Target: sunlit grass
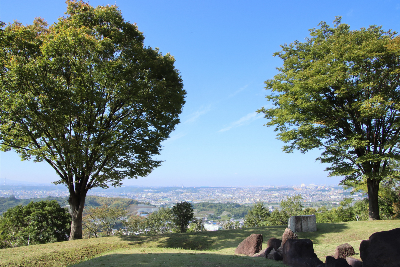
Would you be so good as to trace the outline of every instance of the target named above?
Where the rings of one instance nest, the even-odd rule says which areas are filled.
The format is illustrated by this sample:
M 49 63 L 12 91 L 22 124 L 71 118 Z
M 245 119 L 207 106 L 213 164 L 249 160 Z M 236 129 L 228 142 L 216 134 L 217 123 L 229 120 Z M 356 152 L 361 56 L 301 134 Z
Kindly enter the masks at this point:
M 234 254 L 235 249 L 242 240 L 253 233 L 262 234 L 264 238 L 263 246 L 265 249 L 267 240 L 272 237 L 281 238 L 285 226 L 273 227 L 249 228 L 238 230 L 230 230 L 211 232 L 176 234 L 169 234 L 157 236 L 132 236 L 96 238 L 39 245 L 0 250 L 0 266 L 123 266 L 227 266 L 231 267 L 240 266 L 269 266 L 273 267 L 286 266 L 281 263 L 263 258 L 255 258 L 244 256 L 239 256 Z M 314 244 L 314 250 L 321 260 L 325 261 L 326 256 L 333 255 L 336 246 L 346 243 L 351 244 L 358 254 L 361 240 L 368 239 L 373 232 L 388 230 L 400 227 L 400 220 L 391 221 L 371 221 L 330 224 L 317 224 L 318 231 L 311 233 L 298 233 L 300 238 L 310 238 Z M 354 257 L 359 258 L 359 254 Z

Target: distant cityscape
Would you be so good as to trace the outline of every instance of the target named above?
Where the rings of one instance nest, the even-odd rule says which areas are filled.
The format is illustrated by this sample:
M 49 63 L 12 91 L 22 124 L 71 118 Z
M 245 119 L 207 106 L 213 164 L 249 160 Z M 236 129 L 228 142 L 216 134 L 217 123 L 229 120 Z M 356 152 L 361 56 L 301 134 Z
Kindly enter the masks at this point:
M 115 188 L 104 189 L 96 188 L 89 191 L 88 195 L 93 195 L 107 197 L 118 197 L 134 199 L 140 202 L 147 203 L 157 206 L 169 206 L 182 201 L 186 201 L 194 203 L 206 202 L 223 203 L 253 204 L 257 202 L 263 202 L 272 205 L 277 205 L 282 200 L 295 195 L 302 195 L 304 203 L 312 203 L 316 204 L 320 203 L 336 205 L 345 198 L 351 197 L 355 200 L 363 199 L 365 195 L 361 193 L 350 194 L 351 190 L 338 186 L 314 185 L 307 185 L 303 184 L 298 186 L 277 186 L 243 187 L 148 187 L 126 186 Z M 68 191 L 64 185 L 12 185 L 2 184 L 0 187 L 0 197 L 7 197 L 14 196 L 19 199 L 42 198 L 50 196 L 57 197 L 68 197 Z

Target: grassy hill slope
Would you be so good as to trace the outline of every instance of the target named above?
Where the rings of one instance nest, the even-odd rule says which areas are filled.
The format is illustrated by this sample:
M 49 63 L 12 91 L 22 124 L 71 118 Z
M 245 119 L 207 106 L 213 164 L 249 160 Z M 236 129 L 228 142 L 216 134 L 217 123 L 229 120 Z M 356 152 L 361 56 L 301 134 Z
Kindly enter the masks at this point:
M 252 233 L 259 233 L 264 235 L 264 249 L 268 239 L 272 237 L 280 238 L 286 226 L 276 227 L 248 228 L 240 230 L 228 230 L 224 231 L 178 234 L 171 234 L 155 236 L 112 237 L 93 239 L 88 239 L 0 250 L 0 266 L 73 266 L 77 267 L 86 266 L 213 266 L 269 266 L 274 267 L 285 266 L 280 262 L 259 258 L 235 255 L 234 250 L 241 241 Z M 314 249 L 318 256 L 324 261 L 326 256 L 333 255 L 336 246 L 345 243 L 351 244 L 358 253 L 361 240 L 368 239 L 373 232 L 389 230 L 400 227 L 400 220 L 391 221 L 367 221 L 317 225 L 318 231 L 311 233 L 299 233 L 299 238 L 310 238 L 314 244 Z M 359 254 L 354 257 L 359 258 Z

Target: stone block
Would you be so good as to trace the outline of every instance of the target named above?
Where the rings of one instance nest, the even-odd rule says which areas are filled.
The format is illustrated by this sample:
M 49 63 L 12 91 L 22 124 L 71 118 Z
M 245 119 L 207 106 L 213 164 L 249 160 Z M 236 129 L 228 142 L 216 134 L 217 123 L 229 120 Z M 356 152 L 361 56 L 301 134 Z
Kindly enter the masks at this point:
M 288 224 L 288 228 L 289 228 L 294 232 L 313 232 L 317 231 L 316 222 L 316 216 L 314 215 L 304 215 L 300 216 L 293 216 L 289 218 Z

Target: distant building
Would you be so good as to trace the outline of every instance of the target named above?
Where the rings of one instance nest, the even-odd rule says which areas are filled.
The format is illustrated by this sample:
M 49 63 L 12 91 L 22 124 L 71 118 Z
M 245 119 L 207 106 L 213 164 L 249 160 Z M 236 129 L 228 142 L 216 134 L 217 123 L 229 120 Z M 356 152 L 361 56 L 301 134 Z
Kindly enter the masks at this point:
M 206 223 L 205 222 L 204 227 L 206 230 L 207 231 L 217 231 L 223 228 L 219 225 L 215 223 Z

